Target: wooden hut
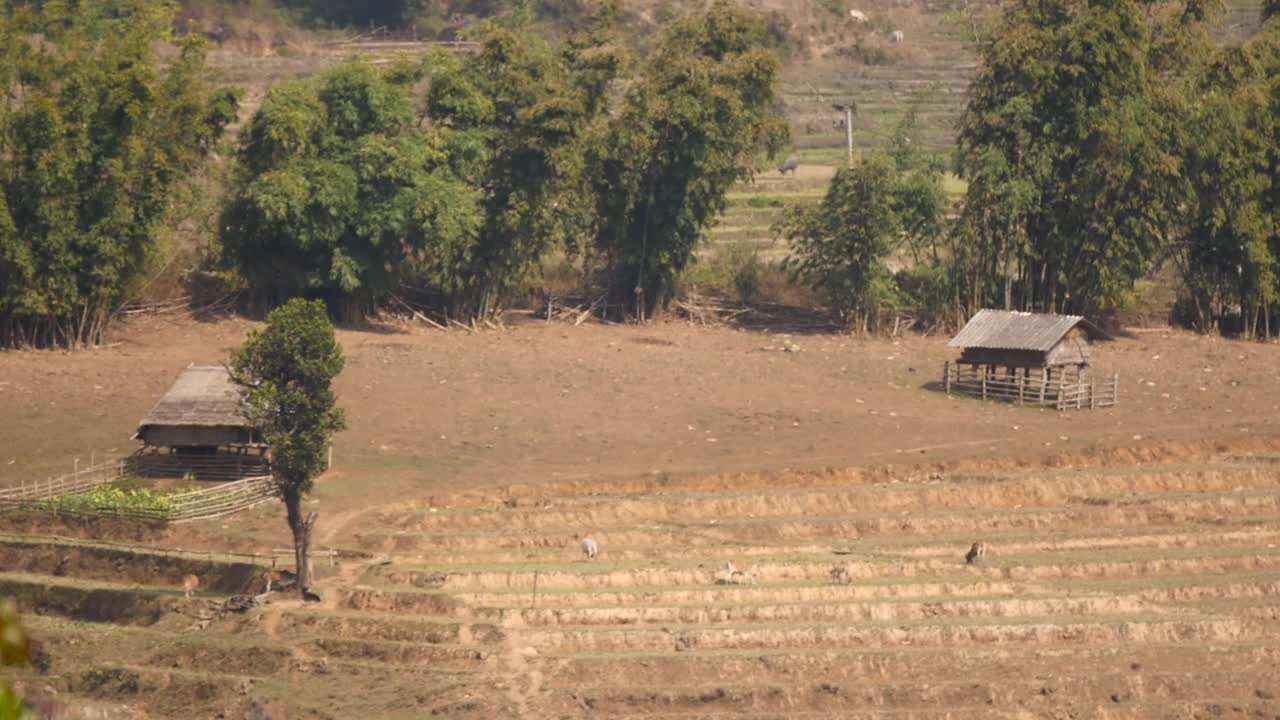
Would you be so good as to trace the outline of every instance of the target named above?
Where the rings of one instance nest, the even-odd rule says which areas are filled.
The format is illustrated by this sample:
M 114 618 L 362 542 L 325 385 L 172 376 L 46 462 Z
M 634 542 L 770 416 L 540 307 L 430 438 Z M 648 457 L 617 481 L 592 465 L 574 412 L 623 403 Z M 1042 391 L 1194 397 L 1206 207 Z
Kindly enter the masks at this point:
M 265 465 L 265 449 L 258 434 L 244 414 L 240 393 L 223 366 L 192 366 L 184 369 L 171 387 L 140 423 L 133 437 L 143 442 L 143 449 L 133 458 L 131 472 L 145 476 L 190 476 L 221 479 L 262 473 Z
M 957 383 L 967 390 L 980 390 L 982 398 L 994 394 L 1025 400 L 1029 393 L 1041 402 L 1047 400 L 1061 405 L 1064 397 L 1074 398 L 1072 403 L 1079 404 L 1085 397 L 1094 404 L 1096 388 L 1086 377 L 1085 372 L 1090 363 L 1090 340 L 1110 339 L 1098 326 L 1080 316 L 1017 312 L 985 309 L 978 312 L 949 343 L 949 347 L 961 349 L 961 356 L 953 365 L 949 362 L 944 369 L 944 386 L 949 393 Z M 1114 380 L 1109 387 L 1114 396 Z

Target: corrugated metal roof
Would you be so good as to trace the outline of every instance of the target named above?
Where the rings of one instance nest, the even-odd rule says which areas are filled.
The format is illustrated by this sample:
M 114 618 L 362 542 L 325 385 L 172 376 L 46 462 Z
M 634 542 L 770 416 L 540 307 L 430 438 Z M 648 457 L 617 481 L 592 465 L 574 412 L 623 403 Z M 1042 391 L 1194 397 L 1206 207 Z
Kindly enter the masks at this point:
M 225 368 L 220 366 L 190 366 L 183 371 L 165 395 L 160 399 L 140 425 L 139 431 L 148 426 L 221 426 L 248 427 L 249 423 L 242 411 L 241 396 Z
M 949 343 L 949 347 L 966 348 L 985 348 L 1007 350 L 1023 350 L 1044 352 L 1050 350 L 1071 330 L 1078 325 L 1083 325 L 1093 337 L 1104 336 L 1100 329 L 1080 316 L 1017 312 L 983 309 L 973 316 L 965 326 Z

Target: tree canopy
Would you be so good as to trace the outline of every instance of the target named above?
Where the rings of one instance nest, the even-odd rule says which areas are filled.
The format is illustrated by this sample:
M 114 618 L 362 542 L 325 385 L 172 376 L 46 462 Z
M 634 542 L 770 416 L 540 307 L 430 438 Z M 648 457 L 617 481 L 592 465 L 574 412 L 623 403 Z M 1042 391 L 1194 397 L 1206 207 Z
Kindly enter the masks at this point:
M 918 282 L 904 282 L 901 289 L 887 262 L 894 253 L 909 255 L 916 268 L 935 268 L 941 261 L 937 245 L 943 232 L 945 197 L 942 187 L 942 166 L 938 159 L 918 151 L 916 117 L 910 110 L 895 130 L 890 147 L 837 172 L 821 202 L 813 208 L 801 205 L 789 208 L 773 231 L 788 241 L 793 251 L 786 263 L 794 278 L 816 289 L 832 309 L 864 332 L 874 328 L 881 307 L 899 300 L 902 290 L 919 295 Z
M 142 282 L 147 270 L 160 254 L 165 224 L 176 189 L 196 170 L 236 114 L 236 93 L 212 88 L 206 76 L 203 42 L 194 36 L 170 36 L 171 13 L 167 4 L 140 0 L 121 10 L 128 21 L 105 33 L 92 3 L 50 3 L 20 7 L 0 15 L 0 84 L 8 90 L 0 99 L 0 345 L 77 346 L 102 341 L 113 313 Z M 178 44 L 178 57 L 161 63 L 156 56 L 157 42 L 167 38 Z
M 582 225 L 583 188 L 585 145 L 594 126 L 605 118 L 605 90 L 623 62 L 606 33 L 582 35 L 555 49 L 531 33 L 494 25 L 485 31 L 480 52 L 461 61 L 440 56 L 428 63 L 431 85 L 427 100 L 427 118 L 457 134 L 453 146 L 473 170 L 468 176 L 481 192 L 481 220 L 475 241 L 454 255 L 449 276 L 443 278 L 459 312 L 487 316 L 513 286 L 528 275 L 549 250 L 571 243 L 573 234 Z
M 700 239 L 725 208 L 727 190 L 736 182 L 750 177 L 752 157 L 761 152 L 772 155 L 788 137 L 777 103 L 778 60 L 769 48 L 766 25 L 720 0 L 706 12 L 679 19 L 667 29 L 629 94 L 599 158 L 595 189 L 598 223 L 595 245 L 604 258 L 614 297 L 630 305 L 634 297 L 643 315 L 670 300 L 676 275 L 687 266 Z
M 478 192 L 456 173 L 450 161 L 445 133 L 417 125 L 405 75 L 385 72 L 355 61 L 335 68 L 317 77 L 274 86 L 245 131 L 238 156 L 240 166 L 222 219 L 222 257 L 255 287 L 278 299 L 299 295 L 321 296 L 348 314 L 356 314 L 381 293 L 394 285 L 408 262 L 446 255 L 470 244 L 478 226 Z
M 959 137 L 960 171 L 969 181 L 961 229 L 972 242 L 965 258 L 970 303 L 1048 310 L 1093 310 L 1115 305 L 1150 268 L 1165 226 L 1161 213 L 1177 183 L 1180 160 L 1170 142 L 1172 99 L 1161 92 L 1161 43 L 1157 42 L 1157 22 L 1197 23 L 1194 14 L 1171 20 L 1153 20 L 1139 0 L 1093 3 L 1077 0 L 1018 0 L 1006 7 L 996 28 L 982 46 L 983 66 L 972 86 Z

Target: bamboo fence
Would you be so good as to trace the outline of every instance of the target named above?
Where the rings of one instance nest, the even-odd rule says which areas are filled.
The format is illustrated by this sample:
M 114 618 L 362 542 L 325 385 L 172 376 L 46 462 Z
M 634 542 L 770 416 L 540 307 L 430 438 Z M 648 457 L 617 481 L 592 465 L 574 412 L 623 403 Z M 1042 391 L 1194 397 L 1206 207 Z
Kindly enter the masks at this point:
M 215 518 L 248 509 L 277 497 L 273 477 L 268 474 L 223 483 L 211 488 L 176 494 L 159 508 L 131 508 L 106 506 L 89 509 L 68 510 L 48 503 L 59 498 L 90 493 L 97 487 L 129 477 L 128 464 L 120 459 L 98 464 L 61 477 L 42 481 L 24 482 L 17 486 L 0 490 L 0 510 L 21 510 L 67 514 L 117 517 L 173 524 Z
M 1091 409 L 1113 406 L 1118 402 L 1119 374 L 1114 374 L 1101 382 L 1078 374 L 1072 379 L 1063 371 L 1056 379 L 1044 375 L 1032 376 L 1024 369 L 1017 369 L 1011 374 L 991 367 L 952 363 L 948 361 L 944 364 L 943 385 L 946 394 L 960 394 L 987 400 L 1001 400 L 1044 407 L 1052 407 L 1060 411 L 1071 409 Z

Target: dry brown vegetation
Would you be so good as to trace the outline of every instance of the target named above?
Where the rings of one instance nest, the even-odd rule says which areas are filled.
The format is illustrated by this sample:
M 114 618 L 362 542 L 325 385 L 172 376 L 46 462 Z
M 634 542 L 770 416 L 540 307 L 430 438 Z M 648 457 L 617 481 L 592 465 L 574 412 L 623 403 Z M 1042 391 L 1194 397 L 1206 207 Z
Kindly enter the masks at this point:
M 1209 717 L 1219 711 L 1273 717 L 1280 562 L 1277 493 L 1279 402 L 1265 390 L 1280 380 L 1280 347 L 1147 331 L 1097 348 L 1097 364 L 1122 375 L 1121 406 L 1066 414 L 947 397 L 929 387 L 948 352 L 941 337 L 862 340 L 832 334 L 778 334 L 672 321 L 640 327 L 514 320 L 506 332 L 443 332 L 394 325 L 339 333 L 350 362 L 337 387 L 353 428 L 338 438 L 336 468 L 317 485 L 320 544 L 343 551 L 335 565 L 319 560 L 318 606 L 281 596 L 245 615 L 211 613 L 229 593 L 258 592 L 259 574 L 228 557 L 130 555 L 94 545 L 0 541 L 3 594 L 18 597 L 45 652 L 46 673 L 24 673 L 25 687 L 54 689 L 62 700 L 116 717 L 241 717 L 252 700 L 267 702 L 276 718 L 573 717 Z M 130 428 L 185 363 L 216 360 L 244 336 L 248 322 L 195 323 L 169 317 L 132 322 L 116 347 L 81 353 L 0 354 L 4 483 L 56 468 L 89 449 L 122 452 Z M 221 551 L 287 548 L 287 531 L 276 507 L 169 530 L 105 523 L 76 525 L 26 520 L 23 530 Z M 719 584 L 727 560 L 749 563 L 757 584 Z M 579 539 L 588 534 L 600 544 L 598 561 L 582 562 Z M 964 554 L 979 539 L 990 547 L 984 562 L 966 565 Z M 202 578 L 195 598 L 183 601 L 181 579 L 188 572 Z M 849 568 L 845 583 L 831 580 L 836 565 Z

